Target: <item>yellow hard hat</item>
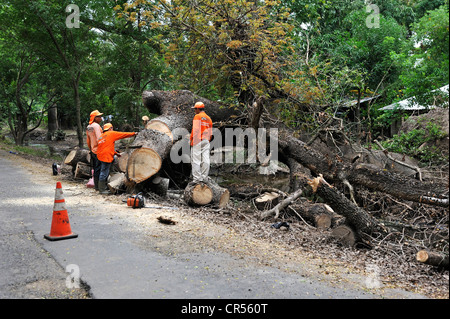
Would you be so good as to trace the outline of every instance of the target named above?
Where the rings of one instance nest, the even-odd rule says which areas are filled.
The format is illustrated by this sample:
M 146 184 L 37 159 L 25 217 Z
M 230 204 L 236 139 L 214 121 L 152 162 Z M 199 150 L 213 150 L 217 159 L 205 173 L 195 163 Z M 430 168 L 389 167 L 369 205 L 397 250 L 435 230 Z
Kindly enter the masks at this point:
M 103 127 L 103 131 L 106 131 L 113 127 L 114 126 L 110 123 L 106 123 Z

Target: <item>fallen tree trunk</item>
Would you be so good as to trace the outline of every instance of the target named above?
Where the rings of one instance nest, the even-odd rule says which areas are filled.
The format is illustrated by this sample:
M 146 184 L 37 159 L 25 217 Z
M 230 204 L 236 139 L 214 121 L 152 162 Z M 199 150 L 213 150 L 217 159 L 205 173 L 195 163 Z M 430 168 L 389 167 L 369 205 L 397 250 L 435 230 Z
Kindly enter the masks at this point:
M 297 161 L 295 159 L 289 158 L 288 158 L 286 162 L 287 166 L 289 167 L 290 173 L 290 187 L 292 191 L 294 191 L 301 188 L 304 189 L 308 186 L 308 180 L 311 179 L 311 175 L 308 169 L 306 168 Z
M 372 190 L 380 191 L 394 196 L 395 197 L 416 202 L 430 204 L 443 207 L 449 207 L 448 199 L 441 198 L 441 194 L 445 193 L 445 188 L 432 182 L 426 183 L 397 174 L 382 170 L 374 165 L 368 164 L 357 164 L 350 172 L 346 174 L 349 182 L 353 184 L 362 185 Z
M 149 129 L 143 129 L 137 136 L 131 147 L 136 148 L 128 157 L 127 170 L 127 176 L 129 180 L 137 183 L 141 183 L 159 172 L 165 159 L 169 153 L 172 145 L 172 141 L 168 135 L 162 132 Z
M 229 191 L 225 188 L 220 187 L 219 185 L 210 179 L 206 180 L 208 181 L 202 182 L 190 182 L 185 189 L 184 194 L 184 199 L 186 203 L 190 206 L 216 205 L 221 208 L 225 207 L 228 203 L 230 196 Z
M 423 182 L 398 174 L 391 173 L 370 164 L 361 164 L 353 165 L 346 163 L 342 159 L 322 153 L 296 138 L 293 135 L 289 130 L 281 129 L 279 133 L 279 151 L 283 153 L 283 158 L 290 158 L 296 161 L 309 170 L 313 175 L 318 176 L 322 174 L 325 179 L 331 182 L 343 182 L 346 180 L 354 186 L 358 185 L 363 186 L 369 189 L 383 192 L 392 195 L 397 198 L 444 207 L 449 207 L 448 195 L 444 196 L 448 191 L 448 186 L 430 182 Z M 296 170 L 290 174 L 297 174 Z
M 437 253 L 428 251 L 426 250 L 422 250 L 418 252 L 416 256 L 416 260 L 422 263 L 440 268 L 448 270 L 449 268 L 449 256 L 443 256 Z
M 146 125 L 146 129 L 142 130 L 137 136 L 131 147 L 136 149 L 130 154 L 127 165 L 127 175 L 128 179 L 136 183 L 141 183 L 159 172 L 164 160 L 169 157 L 171 148 L 175 142 L 191 131 L 193 118 L 195 114 L 191 108 L 196 102 L 200 101 L 205 104 L 205 111 L 211 118 L 213 122 L 220 121 L 225 121 L 236 112 L 223 104 L 205 99 L 185 90 L 181 91 L 156 91 L 144 91 L 142 97 L 144 105 L 148 111 L 159 116 L 152 120 Z
M 322 176 L 320 176 L 310 181 L 313 192 L 318 194 L 336 213 L 345 217 L 347 223 L 359 233 L 364 233 L 369 235 L 375 232 L 384 233 L 387 232 L 382 225 L 376 221 L 376 219 L 371 216 L 365 211 L 352 202 L 326 182 Z
M 296 138 L 292 131 L 281 125 L 278 134 L 278 152 L 283 154 L 283 158 L 294 160 L 310 171 L 313 176 L 323 175 L 326 180 L 335 183 L 345 183 L 351 189 L 361 185 L 371 190 L 384 192 L 397 198 L 444 207 L 448 207 L 448 186 L 429 182 L 422 182 L 396 174 L 387 172 L 382 169 L 362 164 L 355 165 L 333 154 L 333 152 L 323 153 Z M 157 173 L 161 168 L 162 162 L 171 155 L 170 148 L 182 136 L 190 132 L 194 115 L 191 108 L 196 101 L 202 101 L 205 105 L 205 111 L 212 118 L 213 122 L 223 122 L 229 120 L 232 115 L 239 114 L 236 110 L 223 104 L 211 101 L 198 96 L 189 91 L 158 91 L 145 91 L 142 96 L 144 105 L 148 111 L 159 116 L 147 124 L 147 129 L 139 133 L 145 135 L 144 131 L 158 132 L 153 134 L 157 138 L 152 142 L 144 143 L 131 154 L 128 161 L 127 174 L 128 178 L 136 183 L 140 183 Z M 294 188 L 300 187 L 303 177 L 298 180 L 294 180 Z M 297 179 L 299 172 L 295 168 L 291 175 Z

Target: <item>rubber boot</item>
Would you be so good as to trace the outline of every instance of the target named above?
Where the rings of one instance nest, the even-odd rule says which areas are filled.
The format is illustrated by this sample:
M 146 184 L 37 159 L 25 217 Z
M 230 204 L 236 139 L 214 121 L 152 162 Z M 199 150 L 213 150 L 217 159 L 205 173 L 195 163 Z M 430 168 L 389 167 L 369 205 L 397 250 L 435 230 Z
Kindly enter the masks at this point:
M 94 187 L 96 191 L 99 191 L 99 187 L 98 182 L 99 184 L 99 179 L 95 177 L 94 178 Z
M 103 195 L 110 195 L 111 193 L 107 187 L 106 185 L 106 181 L 100 181 L 99 179 L 98 185 L 99 189 L 99 193 Z

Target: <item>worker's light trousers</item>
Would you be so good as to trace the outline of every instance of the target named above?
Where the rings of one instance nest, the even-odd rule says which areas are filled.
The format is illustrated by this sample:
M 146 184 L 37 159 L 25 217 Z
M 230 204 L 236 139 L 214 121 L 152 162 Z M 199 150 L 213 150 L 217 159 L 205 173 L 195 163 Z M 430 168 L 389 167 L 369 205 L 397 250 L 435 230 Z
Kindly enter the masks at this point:
M 202 140 L 201 142 L 191 147 L 191 157 L 192 175 L 194 181 L 205 181 L 209 174 L 210 166 L 210 144 L 208 140 Z

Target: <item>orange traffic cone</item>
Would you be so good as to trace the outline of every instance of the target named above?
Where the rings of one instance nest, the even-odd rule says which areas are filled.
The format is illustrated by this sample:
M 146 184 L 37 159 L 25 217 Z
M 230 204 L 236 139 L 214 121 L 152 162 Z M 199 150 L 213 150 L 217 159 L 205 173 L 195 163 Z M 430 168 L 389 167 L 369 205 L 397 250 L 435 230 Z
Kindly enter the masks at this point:
M 61 182 L 57 182 L 55 194 L 55 199 L 53 211 L 53 215 L 51 229 L 49 234 L 44 235 L 44 239 L 45 238 L 51 241 L 66 239 L 75 238 L 79 235 L 72 233 L 69 220 L 64 198 L 62 190 Z

